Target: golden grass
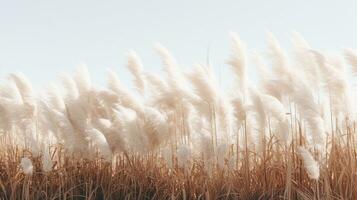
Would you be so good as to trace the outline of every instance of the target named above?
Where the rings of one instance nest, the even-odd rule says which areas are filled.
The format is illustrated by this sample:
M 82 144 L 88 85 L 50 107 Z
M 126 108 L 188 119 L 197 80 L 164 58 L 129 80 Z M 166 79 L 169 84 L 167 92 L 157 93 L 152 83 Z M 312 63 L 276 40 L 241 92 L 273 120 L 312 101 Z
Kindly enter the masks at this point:
M 356 165 L 356 150 L 354 145 L 347 146 L 334 140 L 334 145 L 326 155 L 328 159 L 326 165 L 322 165 L 319 182 L 309 179 L 300 159 L 294 153 L 296 146 L 291 146 L 288 154 L 276 143 L 268 142 L 274 140 L 268 140 L 266 154 L 264 158 L 252 152 L 242 152 L 242 160 L 236 165 L 227 163 L 221 167 L 217 165 L 207 166 L 200 158 L 186 164 L 187 168 L 180 168 L 175 157 L 170 168 L 159 155 L 133 156 L 118 155 L 112 165 L 99 158 L 93 159 L 77 159 L 82 156 L 68 156 L 61 147 L 51 147 L 51 154 L 54 161 L 53 171 L 46 173 L 42 171 L 40 157 L 33 156 L 27 151 L 16 148 L 9 148 L 5 151 L 1 151 L 0 162 L 0 199 L 7 199 L 153 199 L 357 199 L 357 187 L 353 184 L 357 182 Z M 29 156 L 33 162 L 34 172 L 32 176 L 24 175 L 19 167 L 20 159 L 25 155 Z M 291 168 L 291 188 L 287 181 L 288 158 L 290 158 Z M 249 171 L 247 167 L 247 157 L 249 161 Z

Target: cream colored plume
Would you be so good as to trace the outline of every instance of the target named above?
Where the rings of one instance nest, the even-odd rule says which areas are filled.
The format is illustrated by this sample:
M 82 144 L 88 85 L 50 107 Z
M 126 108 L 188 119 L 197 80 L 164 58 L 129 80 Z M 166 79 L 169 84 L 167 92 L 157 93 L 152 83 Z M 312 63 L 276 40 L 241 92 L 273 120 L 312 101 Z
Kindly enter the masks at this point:
M 303 147 L 299 147 L 301 148 L 298 148 L 298 153 L 303 161 L 305 168 L 308 174 L 311 179 L 318 180 L 320 175 L 320 171 L 318 162 L 316 161 L 308 150 Z
M 21 159 L 21 161 L 20 165 L 22 170 L 24 174 L 28 175 L 32 175 L 33 173 L 33 166 L 32 162 L 29 158 L 25 157 Z

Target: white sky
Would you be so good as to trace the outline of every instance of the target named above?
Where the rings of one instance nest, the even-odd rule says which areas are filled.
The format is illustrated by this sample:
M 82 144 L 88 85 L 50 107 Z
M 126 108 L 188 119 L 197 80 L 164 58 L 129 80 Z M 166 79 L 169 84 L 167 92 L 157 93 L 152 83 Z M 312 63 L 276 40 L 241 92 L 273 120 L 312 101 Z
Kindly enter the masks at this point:
M 36 86 L 42 86 L 54 79 L 61 72 L 71 72 L 80 63 L 86 63 L 90 70 L 95 84 L 104 85 L 106 68 L 111 68 L 116 70 L 121 78 L 127 83 L 130 79 L 126 70 L 125 53 L 129 50 L 134 50 L 140 55 L 147 70 L 156 72 L 161 70 L 160 62 L 152 47 L 155 42 L 160 42 L 170 50 L 181 64 L 188 68 L 196 62 L 205 63 L 207 59 L 207 52 L 210 48 L 209 59 L 216 69 L 223 69 L 222 80 L 227 75 L 225 61 L 229 55 L 230 46 L 228 32 L 233 31 L 239 34 L 250 50 L 264 51 L 266 46 L 266 30 L 273 32 L 283 45 L 289 49 L 289 34 L 294 30 L 299 31 L 312 46 L 321 49 L 339 51 L 344 47 L 357 48 L 356 8 L 357 4 L 352 1 L 302 0 L 297 1 L 279 0 L 249 0 L 245 1 L 237 0 L 224 1 L 192 0 L 140 0 L 94 1 L 82 0 L 38 1 L 0 0 L 0 76 L 4 77 L 10 72 L 20 71 L 25 73 Z

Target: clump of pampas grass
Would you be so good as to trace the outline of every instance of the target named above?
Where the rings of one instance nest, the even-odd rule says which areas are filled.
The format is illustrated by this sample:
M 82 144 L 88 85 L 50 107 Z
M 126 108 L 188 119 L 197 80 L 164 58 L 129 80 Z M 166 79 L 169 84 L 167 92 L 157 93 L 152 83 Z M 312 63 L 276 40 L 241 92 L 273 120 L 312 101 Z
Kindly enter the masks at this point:
M 231 70 L 233 80 L 228 91 L 223 89 L 212 65 L 197 63 L 188 69 L 182 67 L 170 51 L 158 43 L 154 48 L 162 61 L 164 75 L 147 72 L 138 54 L 133 51 L 128 52 L 126 65 L 132 76 L 134 90 L 123 82 L 114 70 L 108 70 L 107 88 L 100 88 L 92 83 L 90 73 L 85 65 L 80 65 L 73 74 L 62 74 L 59 81 L 42 90 L 35 90 L 24 74 L 18 73 L 7 76 L 0 83 L 0 199 L 357 199 L 355 170 L 356 166 L 356 135 L 355 86 L 357 54 L 354 50 L 346 49 L 342 58 L 312 48 L 297 32 L 292 35 L 293 47 L 293 56 L 289 57 L 272 33 L 268 33 L 268 53 L 255 52 L 251 58 L 247 47 L 237 34 L 231 33 L 232 53 L 227 59 L 227 70 Z M 257 67 L 258 81 L 249 78 L 248 68 Z

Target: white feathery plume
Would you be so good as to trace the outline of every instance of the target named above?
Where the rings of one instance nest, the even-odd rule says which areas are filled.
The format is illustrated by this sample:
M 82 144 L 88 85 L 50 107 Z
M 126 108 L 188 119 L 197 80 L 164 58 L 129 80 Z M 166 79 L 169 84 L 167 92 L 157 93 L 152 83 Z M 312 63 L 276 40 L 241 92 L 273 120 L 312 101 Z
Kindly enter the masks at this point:
M 26 104 L 29 106 L 34 107 L 35 105 L 35 94 L 34 94 L 32 86 L 30 82 L 26 77 L 25 75 L 21 73 L 16 73 L 18 74 L 10 74 L 9 77 L 15 83 L 20 94 L 22 98 L 24 104 Z
M 24 124 L 22 125 L 30 127 L 31 120 L 34 120 L 36 109 L 36 104 L 35 95 L 33 91 L 32 86 L 27 78 L 21 73 L 17 73 L 19 74 L 10 74 L 9 77 L 15 84 L 19 94 L 20 94 L 22 101 L 23 108 L 21 117 L 23 118 L 22 120 Z
M 204 99 L 207 103 L 214 103 L 218 100 L 219 96 L 219 91 L 217 87 L 216 80 L 216 79 L 211 69 L 203 66 L 201 65 L 195 65 L 195 66 L 191 73 L 187 74 L 187 75 L 191 82 L 197 95 Z
M 155 49 L 156 51 L 159 55 L 163 63 L 165 68 L 164 69 L 170 78 L 180 78 L 177 76 L 181 75 L 177 72 L 179 71 L 177 62 L 167 49 L 162 45 L 158 43 L 156 44 L 155 45 Z
M 296 77 L 290 76 L 293 74 L 289 72 L 289 73 L 288 77 L 283 77 L 275 76 L 277 77 L 269 80 L 262 81 L 260 85 L 263 92 L 278 99 L 279 101 L 284 102 L 285 98 L 286 97 L 290 96 L 294 93 L 295 89 L 296 81 L 300 81 Z
M 117 95 L 112 91 L 105 89 L 104 89 L 97 91 L 97 97 L 98 97 L 104 102 L 106 106 L 110 107 L 114 107 L 114 105 L 120 103 L 120 99 L 119 99 L 118 95 Z
M 289 143 L 290 139 L 291 141 L 291 136 L 289 130 L 289 121 L 286 114 L 284 106 L 278 99 L 272 96 L 262 94 L 261 97 L 266 109 L 266 112 L 272 117 L 278 121 L 278 131 L 277 136 L 279 140 L 285 143 Z
M 257 119 L 259 125 L 261 130 L 265 129 L 266 125 L 266 113 L 265 109 L 266 109 L 265 105 L 262 100 L 261 94 L 259 91 L 252 87 L 250 87 L 249 90 L 252 103 L 252 110 L 255 112 Z
M 43 96 L 41 94 L 41 96 L 37 102 L 38 108 L 37 126 L 36 130 L 41 134 L 39 134 L 43 143 L 48 143 L 47 139 L 48 139 L 50 132 L 55 132 L 58 130 L 57 129 L 51 118 L 50 114 L 49 113 L 50 111 L 46 108 L 49 108 L 49 106 L 47 102 Z M 58 137 L 57 134 L 56 137 Z
M 183 78 L 181 72 L 175 59 L 174 58 L 166 48 L 160 44 L 155 44 L 155 49 L 159 55 L 163 63 L 164 69 L 166 73 L 167 77 L 167 81 L 168 85 L 175 93 L 180 94 L 181 94 L 183 89 L 182 87 L 184 86 L 183 81 L 184 83 Z
M 64 95 L 65 100 L 72 101 L 77 99 L 79 95 L 79 92 L 75 82 L 71 76 L 67 74 L 63 74 L 59 77 L 61 78 L 62 85 L 64 89 L 65 92 Z
M 4 132 L 9 130 L 10 132 L 13 121 L 11 117 L 12 116 L 12 112 L 8 109 L 11 107 L 12 109 L 10 110 L 14 110 L 16 104 L 14 104 L 8 100 L 4 98 L 1 97 L 0 100 L 0 130 L 1 128 Z M 17 108 L 16 110 L 18 110 Z
M 256 135 L 254 134 L 252 135 L 259 152 L 260 152 L 261 148 L 266 148 L 262 146 L 266 136 L 265 134 L 266 134 L 265 130 L 267 126 L 267 118 L 265 109 L 266 109 L 264 104 L 262 100 L 260 92 L 254 88 L 251 87 L 249 88 L 250 98 L 252 102 L 251 110 L 255 120 L 255 124 L 256 122 L 257 126 L 255 129 L 254 133 L 258 134 Z
M 146 72 L 145 77 L 148 81 L 149 82 L 151 87 L 157 92 L 161 92 L 168 93 L 169 91 L 168 85 L 167 85 L 166 81 L 162 79 L 159 75 L 155 74 L 147 73 Z
M 131 150 L 136 153 L 147 153 L 148 151 L 148 139 L 146 135 L 144 134 L 142 122 L 139 118 L 138 114 L 133 110 L 131 109 L 120 106 L 118 106 L 114 111 L 116 115 L 115 120 L 113 124 L 115 127 L 121 130 L 122 134 Z
M 66 74 L 62 74 L 61 79 L 64 90 L 64 102 L 65 106 L 64 110 L 57 110 L 50 107 L 48 109 L 53 117 L 53 121 L 55 121 L 61 133 L 64 134 L 62 139 L 63 139 L 68 150 L 73 153 L 78 152 L 84 152 L 87 147 L 87 142 L 85 138 L 85 132 L 87 125 L 87 117 L 88 117 L 85 105 L 82 104 L 79 98 L 79 92 L 76 83 L 70 75 Z
M 232 135 L 233 126 L 234 122 L 234 112 L 233 107 L 231 103 L 225 95 L 221 95 L 217 103 L 216 104 L 216 112 L 218 120 L 218 123 L 219 133 L 218 137 L 222 137 L 226 143 L 230 143 L 229 139 Z
M 39 143 L 38 138 L 39 135 L 35 128 L 36 124 L 36 119 L 37 115 L 36 110 L 37 108 L 35 95 L 33 91 L 32 86 L 28 79 L 23 74 L 20 73 L 16 74 L 10 74 L 9 79 L 13 81 L 15 84 L 19 94 L 21 95 L 22 102 L 14 108 L 20 108 L 20 110 L 14 110 L 16 111 L 20 111 L 17 116 L 13 115 L 14 118 L 18 118 L 15 121 L 19 122 L 16 124 L 20 127 L 23 135 L 24 142 L 26 147 L 30 148 L 31 151 L 36 154 L 38 153 L 38 147 Z
M 327 92 L 331 101 L 330 104 L 332 106 L 333 114 L 337 117 L 342 114 L 350 118 L 354 113 L 354 109 L 351 91 L 351 87 L 343 67 L 336 67 L 336 65 L 343 65 L 337 61 L 333 61 L 320 52 L 314 50 L 312 52 L 315 56 L 320 68 L 323 78 L 325 85 L 326 92 Z
M 81 95 L 86 95 L 92 88 L 90 73 L 89 73 L 88 69 L 85 64 L 82 64 L 77 67 L 77 68 L 74 75 L 74 80 L 77 86 L 78 90 Z
M 242 98 L 239 96 L 237 96 L 231 99 L 231 104 L 233 107 L 233 113 L 237 122 L 239 127 L 241 126 L 246 117 L 246 110 L 247 112 L 246 106 L 243 102 Z
M 170 92 L 169 94 L 173 100 L 171 100 L 175 102 L 179 102 L 183 99 L 187 99 L 190 102 L 195 102 L 199 98 L 195 96 L 190 89 L 187 83 L 188 82 L 182 72 L 173 56 L 172 56 L 166 48 L 159 44 L 156 44 L 155 48 L 157 52 L 161 58 L 162 61 L 164 66 L 164 70 L 166 73 L 166 82 Z
M 22 98 L 20 93 L 18 89 L 17 88 L 16 84 L 12 81 L 0 80 L 0 97 L 8 99 L 10 99 L 15 102 L 22 102 Z
M 119 97 L 113 92 L 109 90 L 105 89 L 101 90 L 97 89 L 93 89 L 91 92 L 91 100 L 89 108 L 90 112 L 89 119 L 89 124 L 96 120 L 98 118 L 111 118 L 111 116 L 113 116 L 112 108 L 119 104 Z
M 309 177 L 312 179 L 317 180 L 319 179 L 320 171 L 318 162 L 316 161 L 315 160 L 309 151 L 303 147 L 299 147 L 298 149 L 298 153 L 301 157 L 303 161 L 304 165 Z
M 52 118 L 52 119 L 58 128 L 59 130 L 63 135 L 62 139 L 64 140 L 65 144 L 64 144 L 67 149 L 72 153 L 79 152 L 83 152 L 86 150 L 87 146 L 87 142 L 85 138 L 84 133 L 81 133 L 73 127 L 73 125 L 68 117 L 66 113 L 63 113 L 54 109 L 48 108 L 47 108 L 51 114 Z
M 189 115 L 187 115 L 187 125 L 188 131 L 192 136 L 193 134 L 193 138 L 190 139 L 197 137 L 198 133 L 204 132 L 209 127 L 208 122 L 209 119 L 205 118 L 207 117 L 201 117 L 200 112 L 195 106 L 191 105 L 190 105 L 188 109 L 189 111 Z
M 135 87 L 138 91 L 140 95 L 145 96 L 146 88 L 146 82 L 144 78 L 143 69 L 143 67 L 140 59 L 136 53 L 132 51 L 128 53 L 127 57 L 128 61 L 128 65 L 127 66 L 129 70 L 134 77 L 134 80 L 133 80 Z
M 21 163 L 20 164 L 21 168 L 25 175 L 32 175 L 33 173 L 33 166 L 32 162 L 29 158 L 25 157 L 21 159 Z
M 352 67 L 352 71 L 356 77 L 357 75 L 357 51 L 350 49 L 345 49 L 344 53 L 345 55 L 345 57 L 351 66 Z
M 272 77 L 271 73 L 268 69 L 268 65 L 267 67 L 263 62 L 263 60 L 260 54 L 256 52 L 254 52 L 252 60 L 254 64 L 255 64 L 257 68 L 257 72 L 260 79 L 260 81 L 264 82 L 268 80 L 272 79 Z
M 10 131 L 13 123 L 17 123 L 20 119 L 19 116 L 22 116 L 23 109 L 21 105 L 22 103 L 21 94 L 20 96 L 19 92 L 16 87 L 15 83 L 11 82 L 5 83 L 7 82 L 1 82 L 0 87 L 0 127 L 5 131 Z
M 272 64 L 274 72 L 278 75 L 283 76 L 288 74 L 288 62 L 286 53 L 282 50 L 279 43 L 272 33 L 270 32 L 267 33 L 268 37 L 268 47 L 269 49 L 268 54 L 272 60 Z
M 87 128 L 89 124 L 89 116 L 87 104 L 82 98 L 79 98 L 73 101 L 67 101 L 66 103 L 66 107 L 65 112 L 63 112 L 65 117 L 66 117 L 78 134 L 84 137 L 85 135 L 84 133 Z
M 321 150 L 324 148 L 326 135 L 325 136 L 325 131 L 324 122 L 318 104 L 314 102 L 313 93 L 310 87 L 301 82 L 295 93 L 293 99 L 296 104 L 301 117 L 303 118 L 306 123 L 308 128 L 307 133 L 311 139 L 310 144 L 314 146 L 317 150 Z
M 61 111 L 65 110 L 65 103 L 63 98 L 60 92 L 59 93 L 59 88 L 55 85 L 54 84 L 50 84 L 49 88 L 47 89 L 46 96 L 46 101 L 50 106 L 53 109 L 57 109 L 55 110 Z
M 264 102 L 265 107 L 268 113 L 269 113 L 274 117 L 280 121 L 284 121 L 287 119 L 285 109 L 282 103 L 276 98 L 272 96 L 262 94 L 260 97 L 262 98 L 262 102 Z
M 246 58 L 246 48 L 242 41 L 240 40 L 239 36 L 234 33 L 231 33 L 232 47 L 232 55 L 230 59 L 229 59 L 227 63 L 231 66 L 232 71 L 234 72 L 235 76 L 238 81 L 238 86 L 237 86 L 243 94 L 242 94 L 244 99 L 245 97 L 245 92 L 247 85 L 247 79 Z
M 315 92 L 319 92 L 321 77 L 320 78 L 320 73 L 318 65 L 313 55 L 310 50 L 312 50 L 310 46 L 299 33 L 295 32 L 293 32 L 292 37 L 292 41 L 294 45 L 294 52 L 298 66 L 298 68 L 300 68 L 304 74 L 304 78 L 308 81 L 309 85 L 313 86 Z
M 118 126 L 114 126 L 112 122 L 111 121 L 106 119 L 100 118 L 95 121 L 94 124 L 97 129 L 103 133 L 113 155 L 117 153 L 119 153 L 126 150 L 127 149 L 123 133 L 121 132 L 122 125 Z
M 176 100 L 175 98 L 172 98 L 172 92 L 166 82 L 166 81 L 156 74 L 146 73 L 145 76 L 146 80 L 147 80 L 150 93 L 149 92 L 150 98 L 150 104 L 158 107 L 166 107 L 171 108 L 175 106 Z
M 92 101 L 93 99 L 93 95 L 91 79 L 90 74 L 86 66 L 87 65 L 81 64 L 83 65 L 78 66 L 74 75 L 73 81 L 74 80 L 75 81 L 77 89 L 79 94 L 78 103 L 82 110 L 88 115 L 90 115 L 91 110 L 93 109 L 92 107 L 94 106 Z
M 63 143 L 63 137 L 64 137 L 61 131 L 60 132 L 56 120 L 52 112 L 52 110 L 50 104 L 47 99 L 43 99 L 38 101 L 38 108 L 39 112 L 38 123 L 38 131 L 42 132 L 41 136 L 44 140 L 43 144 L 45 144 L 45 142 L 48 142 L 49 137 L 55 137 L 56 142 L 59 143 Z M 53 110 L 57 110 L 55 109 L 53 108 Z
M 268 94 L 277 98 L 278 100 L 283 101 L 284 97 L 288 97 L 293 93 L 295 89 L 295 85 L 299 83 L 299 82 L 303 77 L 298 76 L 298 73 L 293 69 L 289 67 L 288 59 L 286 53 L 283 51 L 278 42 L 272 34 L 268 32 L 268 55 L 272 62 L 272 68 L 273 74 L 272 72 L 273 78 L 270 80 L 266 80 L 262 83 L 264 91 Z
M 121 82 L 118 77 L 116 73 L 110 70 L 108 70 L 108 88 L 117 94 L 119 98 L 120 102 L 120 104 L 124 106 L 132 109 L 136 111 L 137 113 L 142 114 L 144 113 L 144 108 L 142 103 L 139 99 L 135 97 L 133 93 L 126 88 Z
M 109 145 L 106 138 L 105 137 L 102 132 L 101 133 L 98 129 L 92 128 L 86 130 L 86 133 L 91 141 L 95 144 L 93 145 L 98 148 L 100 152 L 100 153 L 104 158 L 107 161 L 111 161 L 112 155 Z
M 144 128 L 145 132 L 147 136 L 151 148 L 155 148 L 156 147 L 168 139 L 169 135 L 169 128 L 167 116 L 155 109 L 150 107 L 146 107 L 148 108 L 145 108 L 145 118 L 144 123 L 145 121 Z

